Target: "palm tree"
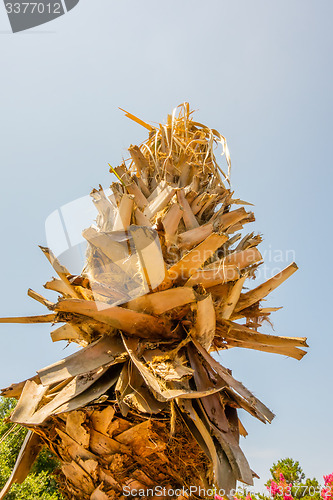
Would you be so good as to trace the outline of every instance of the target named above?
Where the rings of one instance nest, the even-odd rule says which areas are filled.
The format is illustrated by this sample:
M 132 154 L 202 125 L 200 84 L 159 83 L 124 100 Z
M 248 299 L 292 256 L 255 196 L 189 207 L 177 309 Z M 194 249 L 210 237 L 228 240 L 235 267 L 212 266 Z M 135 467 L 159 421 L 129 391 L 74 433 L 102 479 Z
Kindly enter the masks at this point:
M 216 131 L 194 121 L 188 105 L 184 103 L 168 117 L 166 124 L 154 127 L 128 113 L 127 116 L 149 130 L 148 138 L 142 145 L 129 147 L 130 160 L 111 170 L 118 180 L 111 185 L 110 197 L 101 187 L 90 194 L 99 213 L 95 224 L 82 232 L 88 246 L 86 265 L 80 275 L 72 275 L 47 248 L 41 248 L 58 275 L 44 287 L 59 293 L 56 304 L 30 289 L 29 295 L 45 305 L 50 311 L 44 316 L 5 318 L 1 322 L 48 322 L 62 325 L 50 333 L 53 341 L 77 342 L 82 348 L 70 356 L 37 372 L 33 378 L 3 390 L 1 395 L 19 399 L 10 421 L 28 427 L 29 432 L 13 473 L 0 497 L 4 497 L 13 482 L 23 481 L 43 442 L 61 459 L 64 477 L 63 488 L 68 498 L 97 500 L 111 498 L 207 498 L 214 496 L 213 488 L 222 489 L 227 496 L 239 480 L 250 486 L 254 475 L 239 445 L 239 437 L 247 434 L 237 415 L 237 409 L 242 408 L 264 423 L 272 421 L 274 414 L 211 355 L 233 347 L 255 349 L 301 359 L 306 352 L 299 347 L 307 346 L 305 338 L 289 338 L 259 333 L 258 328 L 276 308 L 262 308 L 260 301 L 298 269 L 294 262 L 275 276 L 252 290 L 242 293 L 245 280 L 254 277 L 263 259 L 257 247 L 262 238 L 252 232 L 242 237 L 240 232 L 245 224 L 254 221 L 254 214 L 245 210 L 247 203 L 234 198 L 229 184 L 230 158 L 225 138 Z M 228 165 L 228 174 L 222 172 L 213 151 L 220 144 Z

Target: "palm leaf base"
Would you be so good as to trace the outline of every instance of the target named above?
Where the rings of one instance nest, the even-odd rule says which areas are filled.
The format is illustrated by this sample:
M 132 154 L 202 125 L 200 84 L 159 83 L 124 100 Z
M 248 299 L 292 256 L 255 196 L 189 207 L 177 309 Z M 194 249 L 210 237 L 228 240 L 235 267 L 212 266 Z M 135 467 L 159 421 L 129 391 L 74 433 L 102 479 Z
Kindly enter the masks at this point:
M 43 436 L 52 450 L 60 458 L 65 479 L 62 485 L 64 495 L 71 499 L 89 499 L 94 500 L 135 498 L 136 492 L 139 498 L 183 498 L 182 492 L 186 498 L 203 498 L 198 494 L 186 496 L 186 490 L 195 487 L 206 491 L 212 486 L 209 478 L 213 478 L 209 461 L 189 432 L 181 418 L 175 416 L 174 427 L 170 420 L 170 413 L 160 414 L 158 418 L 143 418 L 138 415 L 128 415 L 124 418 L 119 411 L 116 404 L 100 404 L 62 415 L 54 419 Z M 175 429 L 173 436 L 171 426 Z M 175 495 L 168 494 L 173 490 Z

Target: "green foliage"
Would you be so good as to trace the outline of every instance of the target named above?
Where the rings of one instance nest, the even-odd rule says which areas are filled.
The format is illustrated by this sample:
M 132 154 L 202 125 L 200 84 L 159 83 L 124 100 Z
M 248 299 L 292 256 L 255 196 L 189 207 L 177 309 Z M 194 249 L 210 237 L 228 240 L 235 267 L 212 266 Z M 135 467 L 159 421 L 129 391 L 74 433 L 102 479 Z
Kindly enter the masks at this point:
M 13 485 L 10 492 L 6 496 L 6 500 L 37 500 L 60 500 L 64 497 L 58 491 L 56 483 L 51 474 L 59 465 L 58 461 L 48 448 L 44 447 L 38 456 L 30 474 L 21 485 L 17 484 Z M 0 398 L 0 490 L 5 485 L 11 473 L 27 432 L 26 429 L 18 425 L 14 425 L 8 421 L 8 417 L 14 408 L 17 402 L 15 399 Z
M 285 500 L 321 500 L 320 490 L 320 486 L 318 482 L 315 478 L 311 479 L 306 477 L 298 461 L 295 461 L 289 457 L 284 459 L 280 459 L 276 464 L 274 463 L 270 470 L 272 478 L 265 485 L 272 490 L 272 486 L 274 486 L 284 490 L 283 494 L 277 493 L 273 495 L 276 500 L 284 499 Z M 281 475 L 283 476 L 283 480 L 281 480 Z
M 48 472 L 42 472 L 38 474 L 31 473 L 21 485 L 17 484 L 13 485 L 10 492 L 6 495 L 6 500 L 23 500 L 32 499 L 36 500 L 37 498 L 40 500 L 60 500 L 62 497 L 56 488 L 54 480 L 50 479 Z
M 271 500 L 272 498 L 275 500 L 322 500 L 320 493 L 320 486 L 318 482 L 315 478 L 311 479 L 306 477 L 298 461 L 289 458 L 281 459 L 270 468 L 271 478 L 266 482 L 267 494 L 253 493 L 246 489 L 238 491 L 234 498 L 241 500 Z
M 302 469 L 299 464 L 299 462 L 294 460 L 290 458 L 286 458 L 278 461 L 276 464 L 274 463 L 270 470 L 273 479 L 278 482 L 279 480 L 279 474 L 282 473 L 287 482 L 292 484 L 292 485 L 296 484 L 300 484 L 305 479 L 305 475 Z

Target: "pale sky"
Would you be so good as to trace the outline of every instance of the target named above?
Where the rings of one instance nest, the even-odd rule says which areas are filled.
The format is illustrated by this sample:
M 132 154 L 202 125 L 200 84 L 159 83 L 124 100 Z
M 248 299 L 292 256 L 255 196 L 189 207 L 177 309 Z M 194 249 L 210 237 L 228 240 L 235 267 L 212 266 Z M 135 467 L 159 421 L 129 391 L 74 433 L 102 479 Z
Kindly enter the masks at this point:
M 28 287 L 44 294 L 43 285 L 54 273 L 36 244 L 45 244 L 45 220 L 58 208 L 86 195 L 100 183 L 107 188 L 111 181 L 107 164 L 117 165 L 127 155 L 126 148 L 145 139 L 145 131 L 124 117 L 119 106 L 151 122 L 163 121 L 175 106 L 186 100 L 197 110 L 196 119 L 221 132 L 228 140 L 232 162 L 232 184 L 237 196 L 255 204 L 256 221 L 250 229 L 264 234 L 263 251 L 269 275 L 277 267 L 285 267 L 294 257 L 300 269 L 268 299 L 267 305 L 285 306 L 272 317 L 276 334 L 308 337 L 309 353 L 301 362 L 276 355 L 234 348 L 221 356 L 221 362 L 278 415 L 271 425 L 264 425 L 250 416 L 240 414 L 249 435 L 241 444 L 251 466 L 264 480 L 255 482 L 259 489 L 267 478 L 272 462 L 287 456 L 300 461 L 307 475 L 320 479 L 333 470 L 332 445 L 332 372 L 333 334 L 328 313 L 332 306 L 330 275 L 332 238 L 331 233 L 332 170 L 331 149 L 332 119 L 332 1 L 282 0 L 278 2 L 238 0 L 146 1 L 82 0 L 71 12 L 53 22 L 21 34 L 11 34 L 5 11 L 0 4 L 1 126 L 0 166 L 1 178 L 1 316 L 37 314 L 45 312 L 43 307 L 26 296 Z M 0 325 L 1 350 L 0 387 L 33 376 L 36 370 L 70 353 L 72 349 L 50 342 L 50 326 Z

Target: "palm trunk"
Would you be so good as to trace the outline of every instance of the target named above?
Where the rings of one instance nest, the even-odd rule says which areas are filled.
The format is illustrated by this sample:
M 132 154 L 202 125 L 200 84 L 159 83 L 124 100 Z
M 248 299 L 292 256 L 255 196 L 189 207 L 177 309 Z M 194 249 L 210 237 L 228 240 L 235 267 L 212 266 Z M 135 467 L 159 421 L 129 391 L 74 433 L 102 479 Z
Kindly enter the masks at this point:
M 170 498 L 169 491 L 174 490 L 178 497 L 182 497 L 182 490 L 195 486 L 207 490 L 210 483 L 208 477 L 212 477 L 209 461 L 197 443 L 193 439 L 180 418 L 176 418 L 175 433 L 170 435 L 170 420 L 168 412 L 162 412 L 157 420 L 129 413 L 125 419 L 117 409 L 117 405 L 108 402 L 86 409 L 78 410 L 64 415 L 55 422 L 51 434 L 47 435 L 50 444 L 63 463 L 62 469 L 66 479 L 66 491 L 69 498 L 95 499 L 124 498 L 127 494 L 141 491 L 140 498 L 150 498 L 154 496 L 161 498 Z M 161 496 L 157 495 L 164 489 L 166 494 Z

